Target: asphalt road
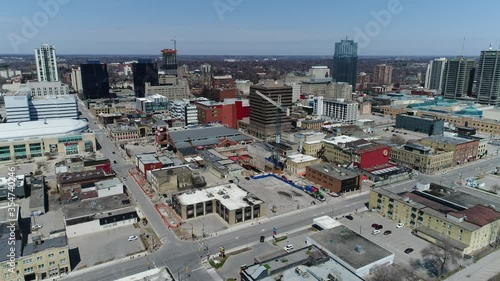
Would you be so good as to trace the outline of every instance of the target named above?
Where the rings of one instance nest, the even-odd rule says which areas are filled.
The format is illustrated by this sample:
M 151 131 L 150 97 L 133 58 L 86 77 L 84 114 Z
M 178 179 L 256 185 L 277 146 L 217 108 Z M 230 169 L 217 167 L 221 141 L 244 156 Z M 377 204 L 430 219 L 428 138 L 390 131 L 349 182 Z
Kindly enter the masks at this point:
M 141 190 L 129 175 L 128 170 L 133 167 L 123 159 L 113 143 L 106 137 L 104 129 L 97 129 L 96 134 L 96 140 L 101 144 L 104 155 L 112 161 L 116 159 L 117 163 L 114 168 L 119 177 L 127 176 L 126 184 L 132 195 L 157 234 L 164 243 L 163 247 L 145 257 L 115 262 L 111 265 L 105 267 L 93 268 L 74 272 L 63 279 L 69 280 L 102 281 L 114 280 L 146 270 L 154 266 L 168 266 L 172 272 L 182 280 L 198 280 L 202 281 L 213 280 L 203 265 L 202 261 L 205 255 L 200 241 L 178 241 L 173 234 L 164 223 L 154 208 L 148 197 Z M 347 199 L 339 203 L 333 204 L 318 205 L 290 214 L 275 217 L 271 219 L 264 218 L 255 224 L 242 229 L 236 227 L 231 230 L 203 240 L 211 254 L 216 254 L 221 246 L 225 247 L 226 251 L 255 243 L 261 235 L 271 236 L 273 227 L 278 229 L 278 235 L 312 224 L 313 218 L 324 215 L 330 215 L 333 208 L 335 216 L 353 212 L 364 207 L 368 200 L 368 194 L 364 193 Z M 460 179 L 460 173 L 464 174 L 478 168 L 482 171 L 493 170 L 498 162 L 498 158 L 475 162 L 455 169 L 443 175 L 434 176 L 418 175 L 415 179 L 393 184 L 385 187 L 395 192 L 410 191 L 416 184 L 416 180 L 425 180 L 439 183 L 442 178 L 450 182 Z M 80 103 L 81 111 L 84 117 L 89 120 L 89 125 L 92 129 L 97 128 L 92 118 Z M 484 196 L 480 193 L 463 187 L 457 187 L 465 192 L 473 192 L 477 196 Z

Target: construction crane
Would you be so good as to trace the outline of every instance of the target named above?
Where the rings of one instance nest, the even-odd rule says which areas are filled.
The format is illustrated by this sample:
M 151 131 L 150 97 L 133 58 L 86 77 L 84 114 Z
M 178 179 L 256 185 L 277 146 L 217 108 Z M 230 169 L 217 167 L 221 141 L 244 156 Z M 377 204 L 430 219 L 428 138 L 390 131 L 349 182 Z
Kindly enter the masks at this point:
M 276 107 L 276 133 L 275 146 L 273 152 L 274 171 L 279 171 L 282 169 L 279 165 L 280 158 L 280 154 L 281 132 L 281 113 L 286 111 L 286 116 L 290 116 L 290 110 L 287 106 L 286 108 L 282 106 L 281 95 L 278 96 L 278 100 L 277 102 L 273 100 L 269 97 L 256 90 L 255 93 L 265 100 L 271 104 Z

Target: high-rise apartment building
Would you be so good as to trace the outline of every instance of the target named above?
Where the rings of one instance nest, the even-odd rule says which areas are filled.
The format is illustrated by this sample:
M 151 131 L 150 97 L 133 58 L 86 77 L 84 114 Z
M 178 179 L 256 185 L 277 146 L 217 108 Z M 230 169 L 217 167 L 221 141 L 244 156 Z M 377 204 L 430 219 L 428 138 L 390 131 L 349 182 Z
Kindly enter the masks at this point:
M 171 49 L 164 49 L 160 52 L 162 53 L 163 61 L 163 65 L 161 69 L 165 72 L 166 75 L 173 75 L 177 76 L 178 75 L 177 54 L 177 50 Z
M 353 124 L 359 117 L 359 111 L 357 102 L 349 101 L 342 99 L 332 100 L 334 99 L 325 99 L 321 96 L 319 97 L 315 97 L 314 102 L 314 113 L 321 118 L 331 119 L 332 121 L 345 123 L 346 124 Z
M 431 61 L 430 62 L 427 68 L 425 80 L 425 88 L 429 89 L 438 90 L 438 94 L 442 92 L 443 78 L 444 71 L 447 60 L 446 58 L 439 58 Z
M 357 52 L 358 44 L 352 40 L 345 39 L 335 44 L 335 51 L 333 61 L 332 78 L 336 80 L 336 82 L 346 82 L 352 85 L 354 90 L 356 87 L 356 82 L 357 68 L 358 56 Z
M 42 82 L 43 81 L 59 81 L 56 54 L 54 46 L 46 44 L 43 44 L 40 49 L 34 49 L 35 54 L 35 58 L 37 71 L 38 81 Z
M 444 98 L 449 99 L 453 99 L 465 97 L 472 91 L 472 87 L 474 74 L 475 59 L 466 59 L 462 56 L 458 57 L 447 61 L 444 68 L 443 75 L 443 82 L 442 89 Z
M 249 119 L 250 123 L 248 129 L 250 134 L 267 141 L 274 140 L 276 136 L 277 107 L 257 94 L 256 91 L 258 91 L 272 100 L 278 103 L 278 98 L 281 97 L 281 103 L 283 108 L 290 108 L 292 105 L 292 87 L 286 86 L 281 82 L 268 81 L 260 84 L 250 86 L 249 102 L 250 106 L 250 114 Z M 281 131 L 286 131 L 291 129 L 291 118 L 284 112 L 280 112 L 281 120 Z
M 97 61 L 90 61 L 86 64 L 81 64 L 80 66 L 82 89 L 82 99 L 95 99 L 108 98 L 110 97 L 109 88 L 109 78 L 106 64 L 101 64 Z
M 145 83 L 148 82 L 152 86 L 159 86 L 159 81 L 158 68 L 156 64 L 151 62 L 151 60 L 139 60 L 138 63 L 133 63 L 132 66 L 133 77 L 134 89 L 135 97 L 145 97 Z
M 392 73 L 393 67 L 389 65 L 384 64 L 380 64 L 375 66 L 372 78 L 374 82 L 380 85 L 390 85 L 392 82 Z
M 496 106 L 500 105 L 500 50 L 491 50 L 482 51 L 481 54 L 479 64 L 477 71 L 478 72 L 477 95 L 477 102 L 481 104 L 487 104 Z

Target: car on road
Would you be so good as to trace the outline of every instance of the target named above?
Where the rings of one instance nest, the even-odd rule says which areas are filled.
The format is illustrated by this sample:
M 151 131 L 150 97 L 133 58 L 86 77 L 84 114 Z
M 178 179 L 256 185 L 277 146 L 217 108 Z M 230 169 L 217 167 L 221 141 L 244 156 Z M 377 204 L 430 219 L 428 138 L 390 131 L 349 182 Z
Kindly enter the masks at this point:
M 128 241 L 133 241 L 138 239 L 138 237 L 134 235 L 128 237 Z
M 393 231 L 387 230 L 382 234 L 385 235 L 390 235 L 392 232 Z
M 345 216 L 345 218 L 349 220 L 353 220 L 353 216 L 349 215 Z
M 373 230 L 372 233 L 372 235 L 377 235 L 381 233 L 381 231 L 379 230 Z
M 250 180 L 250 177 L 245 177 L 246 180 Z
M 117 164 L 117 161 L 115 160 L 112 161 L 114 162 L 112 163 Z
M 260 236 L 260 241 L 262 244 L 265 240 L 265 236 Z
M 289 251 L 293 250 L 294 246 L 293 248 L 293 245 L 289 244 L 290 245 L 287 245 L 284 247 L 285 251 L 289 252 Z
M 413 252 L 415 250 L 412 248 L 408 248 L 404 250 L 404 253 L 409 254 Z
M 113 151 L 112 154 L 115 154 L 115 151 Z
M 399 223 L 395 226 L 398 228 L 401 228 L 405 226 L 405 224 L 403 223 Z
M 375 228 L 379 226 L 378 224 L 374 223 L 370 226 L 373 228 Z
M 379 230 L 383 228 L 383 225 L 377 225 L 379 226 L 375 227 L 375 230 Z
M 123 180 L 126 181 L 128 179 L 125 177 L 123 177 Z

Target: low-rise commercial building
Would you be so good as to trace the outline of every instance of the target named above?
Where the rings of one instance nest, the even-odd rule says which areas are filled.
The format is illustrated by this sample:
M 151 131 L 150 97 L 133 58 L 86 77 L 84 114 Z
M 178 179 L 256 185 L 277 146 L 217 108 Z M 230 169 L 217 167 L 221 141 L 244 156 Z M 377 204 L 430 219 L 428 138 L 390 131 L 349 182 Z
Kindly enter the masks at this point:
M 133 126 L 129 125 L 109 124 L 108 126 L 110 133 L 111 138 L 114 140 L 123 140 L 138 139 L 141 137 L 140 132 L 140 128 L 135 125 Z
M 161 169 L 153 170 L 147 172 L 147 179 L 153 189 L 162 194 L 169 194 L 180 191 L 183 191 L 193 187 L 195 185 L 193 179 L 193 171 L 189 167 L 185 166 L 175 166 Z M 196 187 L 202 187 L 201 185 Z
M 244 173 L 246 170 L 241 166 L 222 154 L 213 149 L 206 150 L 200 151 L 200 156 L 203 158 L 205 166 L 214 174 L 219 177 L 223 179 L 229 177 L 236 177 L 245 176 Z
M 324 146 L 322 140 L 318 140 L 314 141 L 307 141 L 303 143 L 302 153 L 306 155 L 312 156 L 315 157 L 322 157 L 321 152 L 324 148 Z
M 449 137 L 440 135 L 442 136 L 431 136 L 427 138 L 421 139 L 419 142 L 424 145 L 431 147 L 437 150 L 454 151 L 454 163 L 457 165 L 466 163 L 471 161 L 475 161 L 478 153 L 479 145 L 479 140 L 475 139 L 467 139 L 456 137 Z
M 136 109 L 141 113 L 147 113 L 145 114 L 160 112 L 166 112 L 168 109 L 168 99 L 164 96 L 156 94 L 154 95 L 150 95 L 143 98 L 136 98 Z
M 380 266 L 391 265 L 394 260 L 394 253 L 391 252 L 369 240 L 345 226 L 339 225 L 330 229 L 324 230 L 307 237 L 307 243 L 314 245 L 326 253 L 336 261 L 346 268 L 360 277 L 364 277 L 370 274 L 375 267 Z
M 416 132 L 424 133 L 428 135 L 442 135 L 444 130 L 444 121 L 442 120 L 431 118 L 422 117 L 411 115 L 404 114 L 396 115 L 396 121 L 395 128 L 400 128 Z
M 218 186 L 201 190 L 197 190 L 193 192 L 174 195 L 173 202 L 173 206 L 176 212 L 180 215 L 183 220 L 202 216 L 213 213 L 218 214 L 225 221 L 231 225 L 259 218 L 266 215 L 265 203 L 250 193 L 242 189 L 235 184 L 231 183 L 230 184 Z
M 391 147 L 390 160 L 399 165 L 411 168 L 419 171 L 422 173 L 427 173 L 431 174 L 444 169 L 454 166 L 454 155 L 453 151 L 438 150 L 415 143 L 408 143 L 400 147 Z
M 301 154 L 295 154 L 287 156 L 286 161 L 286 171 L 287 171 L 291 174 L 299 176 L 303 176 L 306 172 L 306 167 L 308 166 L 317 164 L 321 162 L 321 161 L 322 160 L 312 156 Z
M 327 189 L 331 192 L 339 193 L 343 193 L 358 190 L 360 189 L 362 183 L 360 175 L 352 171 L 348 170 L 344 168 L 338 167 L 330 163 L 322 163 L 306 167 L 306 171 L 305 176 L 308 180 L 317 184 L 322 187 Z
M 385 145 L 372 143 L 366 140 L 353 137 L 343 136 L 340 136 L 323 140 L 324 150 L 324 157 L 329 161 L 345 165 L 353 164 L 354 165 L 361 169 L 366 169 L 378 166 L 383 166 L 388 164 L 389 160 L 390 147 Z
M 226 99 L 222 102 L 204 101 L 198 101 L 196 105 L 198 112 L 198 119 L 200 124 L 218 123 L 231 128 L 238 128 L 238 121 L 250 116 L 250 108 L 248 99 Z
M 307 130 L 309 130 L 320 131 L 325 121 L 323 120 L 305 120 L 301 121 L 301 128 Z
M 381 188 L 371 190 L 369 201 L 369 208 L 377 212 L 381 215 L 394 221 L 403 223 L 414 230 L 414 234 L 434 244 L 440 245 L 447 243 L 464 254 L 470 254 L 489 246 L 496 241 L 500 231 L 500 212 L 495 211 L 494 208 L 476 204 L 468 208 L 461 202 L 457 202 L 457 198 L 466 197 L 469 202 L 474 199 L 472 195 L 466 194 L 455 194 L 451 197 L 441 198 L 435 193 L 416 191 L 397 194 Z M 436 186 L 434 190 L 444 189 L 444 187 Z
M 111 198 L 107 197 L 71 203 L 63 206 L 63 210 L 66 228 L 67 236 L 71 238 L 76 236 L 98 232 L 108 229 L 132 224 L 138 222 L 138 215 L 135 208 L 131 203 L 126 194 L 121 194 L 115 195 Z

